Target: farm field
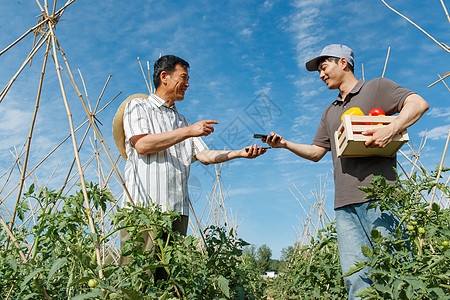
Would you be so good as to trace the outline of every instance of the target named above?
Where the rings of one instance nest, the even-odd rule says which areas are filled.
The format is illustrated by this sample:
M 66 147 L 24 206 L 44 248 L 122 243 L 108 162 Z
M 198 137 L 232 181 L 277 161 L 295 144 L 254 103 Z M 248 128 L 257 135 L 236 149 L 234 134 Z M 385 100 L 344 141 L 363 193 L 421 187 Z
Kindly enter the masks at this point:
M 71 18 L 70 11 L 80 0 L 58 1 L 36 0 L 37 16 L 31 28 L 21 28 L 18 36 L 1 42 L 0 60 L 14 61 L 17 67 L 3 84 L 0 96 L 0 116 L 10 116 L 3 121 L 4 153 L 0 171 L 0 299 L 237 299 L 347 299 L 343 278 L 367 267 L 373 285 L 359 293 L 362 299 L 450 299 L 450 193 L 447 158 L 450 133 L 447 124 L 430 131 L 411 129 L 411 140 L 398 151 L 398 180 L 390 185 L 381 176 L 374 176 L 371 187 L 361 188 L 370 199 L 381 199 L 373 205 L 392 212 L 400 221 L 392 236 L 383 236 L 375 229 L 371 234 L 373 248 L 361 247 L 368 260 L 359 262 L 345 274 L 341 274 L 335 225 L 332 213 L 327 168 L 320 165 L 315 169 L 299 164 L 294 171 L 272 173 L 271 168 L 295 164 L 274 149 L 253 166 L 244 168 L 238 163 L 217 165 L 208 169 L 199 166 L 190 183 L 191 204 L 188 236 L 183 236 L 172 229 L 172 223 L 180 218 L 179 214 L 136 205 L 128 209 L 119 206 L 126 189 L 122 174 L 124 162 L 111 139 L 112 110 L 124 96 L 111 74 L 99 85 L 99 79 L 81 72 L 67 54 L 80 48 L 73 44 L 71 49 L 64 48 L 65 35 L 60 37 L 58 28 Z M 270 213 L 260 222 L 276 227 L 282 222 L 271 218 L 271 214 L 291 217 L 298 212 L 303 218 L 295 218 L 293 239 L 283 230 L 282 239 L 291 241 L 290 245 L 278 245 L 281 238 L 253 225 L 239 221 L 235 207 L 244 209 L 249 216 L 256 215 L 264 208 Z M 262 99 L 272 104 L 270 117 L 259 119 L 253 114 L 245 112 L 256 123 L 242 127 L 268 131 L 268 126 L 287 119 L 288 108 L 284 111 L 259 94 L 246 108 L 257 110 L 254 103 Z M 450 48 L 381 0 L 384 9 L 424 36 L 439 51 L 449 53 Z M 142 85 L 153 92 L 149 62 L 138 59 L 136 64 Z M 266 239 L 277 245 L 277 258 L 272 258 L 272 249 L 269 245 L 246 240 L 255 226 L 261 232 L 258 241 Z M 238 124 L 241 119 L 222 107 L 215 112 L 231 124 Z M 429 89 L 438 87 L 450 92 L 445 79 L 449 72 L 430 81 Z M 156 245 L 152 251 L 143 251 L 140 245 L 144 235 L 151 235 Z M 119 230 L 127 230 L 131 237 L 121 248 L 119 238 Z M 16 134 L 15 127 L 26 125 L 19 143 L 10 136 Z M 21 112 L 18 100 L 26 93 L 28 112 Z M 389 68 L 391 47 L 385 56 L 382 77 Z M 91 80 L 102 87 L 94 94 L 88 93 Z M 121 266 L 119 260 L 122 254 L 133 259 L 131 263 Z M 433 110 L 432 116 L 446 117 L 447 109 Z M 289 174 L 300 173 L 301 168 L 299 184 L 294 184 Z M 312 174 L 310 170 L 325 170 L 326 176 Z M 446 20 L 450 21 L 444 2 L 440 1 Z M 315 188 L 310 198 L 303 195 L 303 191 Z M 282 190 L 291 192 L 286 195 L 271 197 Z M 192 106 L 184 106 L 186 111 L 194 115 Z M 154 280 L 162 272 L 167 280 Z M 222 146 L 218 137 L 210 143 Z M 222 137 L 230 133 L 220 131 L 216 134 Z M 90 61 L 87 65 L 96 66 L 100 62 Z M 192 74 L 203 73 L 193 67 Z M 15 49 L 25 44 L 26 51 Z M 233 184 L 227 189 L 228 177 Z M 58 99 L 49 105 L 48 99 Z M 271 7 L 268 0 L 263 7 Z M 193 97 L 193 104 L 201 101 Z M 31 97 L 28 86 L 33 86 Z M 269 174 L 274 185 L 269 185 Z

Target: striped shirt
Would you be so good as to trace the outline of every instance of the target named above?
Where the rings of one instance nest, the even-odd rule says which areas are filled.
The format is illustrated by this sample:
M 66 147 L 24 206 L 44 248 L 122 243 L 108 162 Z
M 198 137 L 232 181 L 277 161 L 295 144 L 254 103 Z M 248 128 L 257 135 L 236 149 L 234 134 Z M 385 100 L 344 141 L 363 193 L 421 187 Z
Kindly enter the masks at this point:
M 126 152 L 128 157 L 125 167 L 125 182 L 131 197 L 136 205 L 148 206 L 151 201 L 161 205 L 161 210 L 166 212 L 169 208 L 184 215 L 189 215 L 189 206 L 188 181 L 191 163 L 196 161 L 195 155 L 208 148 L 200 137 L 192 137 L 161 151 L 147 155 L 140 155 L 130 143 L 130 138 L 137 135 L 148 134 L 154 134 L 171 131 L 183 127 L 192 125 L 185 117 L 177 112 L 174 104 L 171 108 L 164 100 L 153 94 L 147 98 L 137 98 L 127 103 L 124 113 L 123 121 L 124 127 Z M 121 207 L 125 207 L 129 197 L 125 195 Z

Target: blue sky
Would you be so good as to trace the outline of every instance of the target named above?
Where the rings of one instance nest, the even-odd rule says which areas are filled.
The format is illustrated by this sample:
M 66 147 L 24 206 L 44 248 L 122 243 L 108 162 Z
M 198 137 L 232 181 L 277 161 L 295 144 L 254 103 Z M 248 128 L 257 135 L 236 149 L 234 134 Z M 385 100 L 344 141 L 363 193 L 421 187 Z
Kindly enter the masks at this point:
M 94 106 L 109 75 L 113 75 L 100 103 L 100 108 L 120 92 L 120 96 L 98 116 L 105 139 L 117 157 L 111 133 L 111 122 L 117 108 L 128 95 L 148 92 L 137 59 L 152 64 L 162 54 L 172 54 L 185 58 L 190 64 L 190 86 L 184 101 L 177 104 L 178 110 L 193 122 L 204 119 L 218 120 L 214 133 L 203 140 L 213 149 L 240 148 L 253 141 L 252 134 L 276 131 L 287 139 L 300 143 L 311 143 L 324 107 L 335 99 L 337 92 L 328 90 L 315 73 L 307 72 L 303 64 L 317 54 L 326 44 L 342 43 L 351 47 L 355 53 L 357 78 L 362 78 L 362 64 L 366 81 L 381 76 L 388 48 L 390 54 L 385 76 L 415 91 L 430 103 L 430 111 L 409 130 L 410 138 L 417 148 L 426 129 L 428 138 L 421 161 L 429 169 L 435 167 L 440 161 L 450 123 L 449 92 L 442 82 L 428 89 L 428 85 L 450 70 L 449 54 L 418 30 L 390 10 L 380 1 L 333 1 L 329 0 L 301 1 L 191 1 L 187 3 L 175 1 L 97 1 L 77 0 L 66 11 L 57 26 L 56 34 L 81 87 L 78 69 L 84 78 L 89 99 Z M 237 215 L 240 237 L 257 246 L 266 244 L 272 249 L 274 258 L 280 257 L 281 249 L 294 244 L 297 238 L 295 229 L 301 232 L 301 220 L 307 218 L 291 191 L 294 183 L 311 204 L 314 200 L 312 193 L 325 184 L 326 209 L 333 216 L 333 190 L 331 157 L 328 153 L 318 164 L 306 161 L 285 150 L 273 149 L 260 158 L 250 161 L 242 159 L 227 163 L 222 170 L 224 190 L 228 190 L 225 205 Z M 26 142 L 34 107 L 43 54 L 43 48 L 16 81 L 7 96 L 0 105 L 0 133 L 2 142 L 0 146 L 1 174 L 5 173 L 14 160 L 13 153 Z M 34 165 L 68 134 L 69 126 L 54 67 L 49 64 L 33 140 L 30 165 Z M 417 1 L 393 0 L 388 3 L 418 24 L 441 42 L 448 43 L 450 38 L 449 23 L 439 1 Z M 9 1 L 2 2 L 4 21 L 0 25 L 0 49 L 4 48 L 37 23 L 40 11 L 35 1 Z M 72 145 L 70 141 L 52 156 L 52 160 L 41 167 L 36 179 L 43 185 L 51 178 L 50 185 L 56 188 L 72 160 Z M 3 88 L 21 65 L 32 46 L 33 38 L 29 36 L 0 57 L 0 84 Z M 198 161 L 191 169 L 194 207 L 199 215 L 214 182 L 214 166 L 203 167 Z M 85 114 L 76 95 L 64 77 L 75 126 L 85 121 Z M 85 143 L 82 159 L 85 163 L 92 155 L 91 139 Z M 8 208 L 17 196 L 13 193 L 5 202 Z M 2 199 L 14 185 L 10 183 L 1 193 Z M 94 180 L 97 175 L 94 170 L 86 175 Z M 408 146 L 402 148 L 409 154 Z

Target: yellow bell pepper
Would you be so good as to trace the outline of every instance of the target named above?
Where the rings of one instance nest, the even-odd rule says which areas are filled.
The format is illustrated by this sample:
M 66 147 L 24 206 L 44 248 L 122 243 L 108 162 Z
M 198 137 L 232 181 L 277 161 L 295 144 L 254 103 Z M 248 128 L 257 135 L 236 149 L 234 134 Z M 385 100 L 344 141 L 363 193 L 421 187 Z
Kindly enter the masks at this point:
M 364 114 L 360 108 L 358 107 L 353 107 L 349 109 L 344 112 L 341 116 L 341 123 L 343 120 L 343 116 L 346 115 L 351 115 L 364 116 Z

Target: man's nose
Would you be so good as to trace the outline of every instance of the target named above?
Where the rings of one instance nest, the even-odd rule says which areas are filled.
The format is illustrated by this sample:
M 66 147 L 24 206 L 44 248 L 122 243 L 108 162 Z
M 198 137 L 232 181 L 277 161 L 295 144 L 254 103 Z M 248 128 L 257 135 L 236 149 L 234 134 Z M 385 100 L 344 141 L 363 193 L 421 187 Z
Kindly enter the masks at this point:
M 319 76 L 321 79 L 325 76 L 325 72 L 323 70 L 319 70 Z

